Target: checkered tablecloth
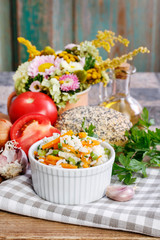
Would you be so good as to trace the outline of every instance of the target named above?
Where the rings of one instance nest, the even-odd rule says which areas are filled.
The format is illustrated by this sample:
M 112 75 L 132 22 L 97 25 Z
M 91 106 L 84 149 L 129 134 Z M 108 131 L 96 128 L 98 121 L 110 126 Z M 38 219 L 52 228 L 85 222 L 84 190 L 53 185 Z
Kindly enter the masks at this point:
M 133 199 L 127 202 L 116 202 L 105 197 L 93 203 L 75 206 L 58 205 L 46 201 L 37 196 L 34 191 L 32 185 L 31 175 L 29 169 L 26 175 L 19 176 L 13 179 L 5 181 L 0 184 L 0 209 L 6 211 L 23 215 L 54 221 L 100 228 L 120 230 L 135 232 L 153 236 L 160 237 L 160 170 L 156 169 L 149 169 L 147 178 L 138 177 L 136 193 Z M 116 179 L 112 179 L 112 183 L 115 184 L 119 183 Z

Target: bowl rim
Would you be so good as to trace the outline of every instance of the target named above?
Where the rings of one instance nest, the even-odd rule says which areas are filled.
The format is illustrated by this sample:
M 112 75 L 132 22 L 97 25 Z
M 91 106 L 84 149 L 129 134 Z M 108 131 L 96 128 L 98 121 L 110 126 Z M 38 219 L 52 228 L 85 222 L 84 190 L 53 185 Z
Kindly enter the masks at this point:
M 44 139 L 42 139 L 38 141 L 33 144 L 32 145 L 29 149 L 28 154 L 29 161 L 31 164 L 31 160 L 32 161 L 38 165 L 44 168 L 45 169 L 52 169 L 57 171 L 72 172 L 81 172 L 81 171 L 85 172 L 89 171 L 93 171 L 93 169 L 103 168 L 103 166 L 110 165 L 110 164 L 113 160 L 114 163 L 115 155 L 115 151 L 111 145 L 106 141 L 102 142 L 103 143 L 107 145 L 107 148 L 108 146 L 110 151 L 111 149 L 111 153 L 109 159 L 104 163 L 97 166 L 86 168 L 72 169 L 60 168 L 56 167 L 56 169 L 54 166 L 46 165 L 37 161 L 34 157 L 33 155 L 34 151 L 36 151 L 35 147 L 36 148 L 39 144 L 40 145 L 43 140 Z

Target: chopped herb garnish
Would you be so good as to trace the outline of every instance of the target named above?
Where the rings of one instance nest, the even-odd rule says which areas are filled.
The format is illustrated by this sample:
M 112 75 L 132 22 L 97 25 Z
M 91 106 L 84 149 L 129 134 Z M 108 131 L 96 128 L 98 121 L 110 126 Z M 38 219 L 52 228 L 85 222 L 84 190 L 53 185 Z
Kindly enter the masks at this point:
M 110 154 L 110 150 L 108 148 L 104 148 L 105 154 L 109 156 Z
M 53 151 L 51 155 L 55 155 L 54 156 L 58 155 L 59 151 L 60 150 L 53 150 Z
M 71 164 L 75 165 L 76 162 L 74 161 L 76 160 L 71 157 L 68 158 L 68 159 Z
M 89 135 L 87 136 L 98 138 L 97 134 L 94 133 L 94 129 L 97 128 L 91 123 L 88 128 L 86 127 L 85 126 L 85 118 L 84 118 L 82 123 L 82 127 L 83 131 L 84 131 Z
M 43 156 L 45 156 L 46 152 L 46 150 L 38 149 L 38 155 L 42 157 Z
M 37 148 L 38 151 L 40 148 L 40 144 Z
M 79 169 L 81 166 L 81 161 L 79 161 L 75 164 Z
M 58 143 L 58 149 L 61 150 L 62 148 L 62 143 Z
M 90 155 L 93 160 L 97 160 L 98 158 L 98 156 L 92 151 L 90 154 Z

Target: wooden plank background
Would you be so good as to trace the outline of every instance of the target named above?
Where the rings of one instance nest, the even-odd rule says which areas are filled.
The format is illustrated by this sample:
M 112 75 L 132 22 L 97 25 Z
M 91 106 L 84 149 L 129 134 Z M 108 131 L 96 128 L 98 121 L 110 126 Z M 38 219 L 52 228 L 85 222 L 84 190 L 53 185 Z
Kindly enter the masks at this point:
M 131 40 L 128 48 L 118 45 L 114 47 L 110 56 L 111 57 L 117 56 L 132 50 L 140 46 L 147 46 L 152 52 L 148 55 L 138 55 L 134 61 L 138 71 L 160 71 L 160 13 L 160 0 L 44 0 L 0 0 L 0 71 L 16 70 L 18 64 L 27 60 L 28 56 L 26 48 L 18 44 L 16 39 L 18 35 L 26 38 L 36 45 L 39 50 L 43 49 L 47 45 L 51 45 L 56 50 L 62 49 L 64 45 L 70 42 L 74 42 L 78 43 L 82 41 L 94 39 L 98 30 L 109 29 Z M 107 57 L 106 51 L 101 51 L 103 58 Z
M 12 51 L 11 38 L 11 34 L 10 15 L 10 7 L 9 0 L 1 0 L 0 3 L 0 71 L 8 70 L 9 72 L 12 68 Z

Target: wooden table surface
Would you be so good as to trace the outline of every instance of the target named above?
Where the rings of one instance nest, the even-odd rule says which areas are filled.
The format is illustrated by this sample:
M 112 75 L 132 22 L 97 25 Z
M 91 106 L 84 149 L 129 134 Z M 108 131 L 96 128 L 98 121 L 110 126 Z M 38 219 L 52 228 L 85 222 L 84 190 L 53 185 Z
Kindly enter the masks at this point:
M 47 240 L 56 239 L 83 239 L 87 240 L 96 239 L 106 239 L 110 240 L 114 239 L 121 240 L 145 239 L 146 240 L 154 238 L 139 234 L 127 232 L 111 230 L 94 228 L 81 226 L 71 225 L 62 223 L 54 222 L 22 216 L 16 214 L 12 214 L 7 212 L 0 211 L 0 240 L 5 239 L 18 239 L 49 239 Z M 137 99 L 142 105 L 142 106 L 146 106 L 149 110 L 151 117 L 155 118 L 155 123 L 157 126 L 160 125 L 160 73 L 138 73 L 133 76 L 131 84 L 131 95 Z M 7 111 L 6 104 L 8 95 L 13 91 L 12 73 L 0 73 L 0 112 L 6 115 Z M 89 104 L 94 105 L 98 103 L 98 86 L 94 86 L 90 92 Z M 2 116 L 0 113 L 0 117 Z

